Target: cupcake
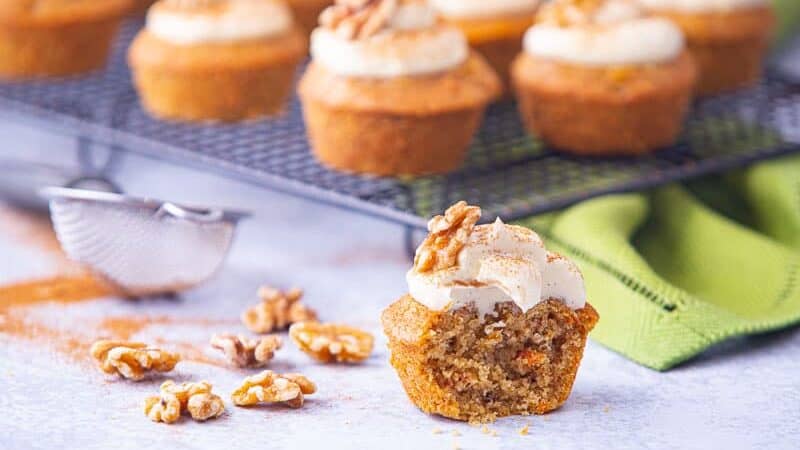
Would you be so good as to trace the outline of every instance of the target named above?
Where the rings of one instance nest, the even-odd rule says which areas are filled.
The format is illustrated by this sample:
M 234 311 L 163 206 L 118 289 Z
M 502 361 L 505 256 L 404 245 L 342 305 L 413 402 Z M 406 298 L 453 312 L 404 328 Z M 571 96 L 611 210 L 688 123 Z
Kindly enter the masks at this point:
M 324 9 L 333 3 L 333 0 L 287 0 L 297 22 L 301 26 L 309 33 L 317 26 L 319 15 Z
M 65 76 L 85 73 L 104 66 L 120 22 L 131 6 L 132 0 L 75 0 L 71 1 L 51 0 L 30 1 L 26 0 L 3 0 L 0 4 L 0 78 L 13 79 L 36 77 Z
M 523 120 L 529 131 L 561 151 L 584 155 L 641 154 L 672 144 L 680 132 L 687 112 L 696 76 L 695 65 L 685 47 L 683 36 L 679 28 L 667 19 L 645 16 L 639 7 L 627 0 L 555 0 L 543 6 L 537 16 L 537 23 L 526 32 L 523 44 L 524 50 L 513 63 L 512 78 Z
M 321 26 L 311 34 L 312 60 L 300 82 L 298 90 L 302 102 L 307 131 L 314 153 L 323 164 L 340 170 L 381 175 L 416 175 L 448 172 L 459 166 L 480 123 L 486 105 L 497 97 L 500 91 L 500 80 L 481 56 L 470 51 L 464 35 L 457 29 L 439 23 L 434 10 L 423 1 L 383 0 L 339 0 L 321 15 Z
M 429 0 L 444 20 L 462 30 L 465 34 L 471 47 L 481 53 L 501 78 L 505 85 L 509 86 L 510 66 L 515 57 L 520 53 L 522 46 L 522 39 L 525 32 L 532 24 L 535 11 L 541 0 Z
M 560 255 L 547 251 L 538 235 L 527 228 L 505 224 L 499 219 L 492 224 L 475 226 L 482 213 L 479 208 L 460 202 L 428 223 L 430 234 L 417 250 L 413 268 L 407 274 L 409 293 L 383 311 L 382 322 L 387 337 L 393 365 L 410 400 L 424 412 L 472 422 L 491 421 L 498 417 L 521 414 L 542 414 L 557 408 L 568 399 L 580 363 L 588 334 L 598 320 L 597 312 L 586 302 L 582 275 L 573 263 Z
M 293 22 L 290 10 L 283 2 L 275 0 L 160 0 L 148 12 L 146 26 L 136 37 L 129 50 L 129 61 L 144 107 L 156 117 L 191 121 L 204 120 L 237 121 L 275 113 L 281 110 L 290 91 L 296 68 L 306 53 L 306 36 Z
M 697 65 L 699 77 L 696 92 L 701 95 L 715 94 L 753 85 L 760 77 L 764 56 L 775 28 L 775 19 L 770 0 L 638 0 L 653 13 L 671 20 L 681 28 L 686 36 L 688 48 Z

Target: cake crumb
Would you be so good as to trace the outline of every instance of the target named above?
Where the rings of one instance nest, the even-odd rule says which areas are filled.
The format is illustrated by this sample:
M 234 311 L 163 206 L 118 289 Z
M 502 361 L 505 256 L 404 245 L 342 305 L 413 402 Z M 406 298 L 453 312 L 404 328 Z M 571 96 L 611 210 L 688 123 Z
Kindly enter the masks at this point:
M 499 435 L 499 433 L 495 430 L 491 430 L 490 436 L 494 437 L 498 437 Z
M 610 411 L 610 407 L 611 406 L 607 405 L 603 408 L 603 412 L 606 413 L 608 413 Z
M 484 434 L 489 434 L 490 432 L 489 428 L 485 425 L 483 425 L 482 429 L 481 427 L 481 432 Z
M 519 431 L 519 433 L 521 436 L 525 436 L 529 434 L 529 426 L 527 423 L 526 425 L 522 427 Z
M 452 430 L 451 435 L 454 436 L 461 436 L 461 433 L 457 430 L 453 429 L 455 430 Z
M 440 434 L 444 431 L 443 430 L 437 427 L 436 427 L 432 429 L 432 434 Z

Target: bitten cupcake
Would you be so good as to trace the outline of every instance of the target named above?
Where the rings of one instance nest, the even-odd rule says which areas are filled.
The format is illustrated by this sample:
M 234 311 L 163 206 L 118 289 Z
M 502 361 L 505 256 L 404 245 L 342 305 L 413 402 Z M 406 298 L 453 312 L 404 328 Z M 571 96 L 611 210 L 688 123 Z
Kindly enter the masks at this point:
M 537 17 L 537 23 L 526 32 L 523 52 L 513 63 L 512 76 L 523 120 L 531 132 L 559 150 L 585 155 L 641 154 L 672 144 L 680 133 L 696 78 L 695 66 L 685 47 L 683 36 L 679 28 L 667 19 L 645 16 L 635 3 L 623 0 L 555 0 L 542 7 Z
M 433 9 L 422 1 L 382 0 L 340 0 L 322 14 L 319 28 L 312 33 L 311 44 L 312 60 L 299 84 L 299 94 L 302 101 L 307 131 L 315 154 L 323 164 L 340 170 L 381 175 L 415 175 L 450 172 L 461 164 L 474 134 L 480 123 L 486 105 L 498 96 L 501 87 L 498 77 L 479 54 L 471 53 L 464 36 L 459 30 L 439 23 Z
M 133 0 L 74 0 L 70 1 L 58 0 L 2 0 L 0 4 L 0 77 L 11 79 L 81 74 L 104 66 L 121 19 L 129 11 Z
M 507 87 L 509 83 L 510 66 L 515 57 L 520 53 L 524 32 L 532 25 L 535 12 L 541 0 L 429 0 L 444 20 L 461 29 L 465 34 L 471 47 L 481 53 L 501 78 Z
M 763 60 L 775 28 L 775 18 L 770 0 L 638 0 L 655 14 L 668 18 L 677 24 L 683 31 L 687 38 L 688 48 L 698 67 L 699 80 L 695 91 L 701 95 L 715 94 L 752 85 L 760 78 Z
M 568 398 L 582 357 L 587 336 L 598 320 L 598 314 L 586 300 L 583 278 L 577 267 L 568 259 L 546 250 L 538 235 L 528 228 L 505 224 L 499 220 L 492 224 L 475 226 L 481 215 L 480 208 L 459 202 L 428 223 L 430 234 L 417 250 L 414 266 L 407 274 L 409 293 L 388 307 L 382 314 L 382 323 L 388 339 L 392 363 L 410 400 L 425 412 L 460 420 L 485 422 L 504 416 L 520 414 L 542 414 L 560 407 Z
M 297 22 L 299 24 L 309 33 L 317 26 L 320 13 L 327 7 L 333 3 L 333 0 L 287 0 Z
M 200 120 L 237 121 L 280 112 L 291 89 L 296 67 L 306 53 L 307 44 L 304 33 L 294 25 L 290 10 L 281 0 L 161 0 L 153 5 L 148 13 L 146 26 L 135 39 L 128 53 L 135 83 L 145 108 L 156 117 L 193 121 Z

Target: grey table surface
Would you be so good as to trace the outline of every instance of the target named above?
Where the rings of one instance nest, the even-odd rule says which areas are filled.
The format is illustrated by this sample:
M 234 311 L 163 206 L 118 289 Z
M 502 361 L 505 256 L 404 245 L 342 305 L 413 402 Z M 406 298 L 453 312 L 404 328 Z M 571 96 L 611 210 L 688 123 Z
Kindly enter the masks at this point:
M 3 326 L 11 317 L 0 316 L 0 449 L 45 448 L 173 448 L 415 448 L 726 448 L 797 449 L 800 445 L 800 332 L 792 330 L 728 342 L 669 372 L 658 373 L 638 365 L 596 343 L 590 341 L 571 396 L 562 408 L 546 416 L 506 418 L 489 426 L 497 435 L 483 433 L 481 428 L 423 414 L 408 401 L 391 367 L 378 320 L 381 309 L 405 292 L 404 273 L 409 267 L 400 227 L 357 214 L 266 191 L 221 177 L 131 155 L 118 181 L 130 192 L 186 201 L 244 207 L 255 211 L 255 218 L 243 223 L 224 269 L 212 282 L 178 297 L 131 301 L 112 297 L 66 304 L 46 301 L 25 308 L 24 319 L 31 326 L 55 332 L 42 339 L 25 338 Z M 351 367 L 318 365 L 288 343 L 275 357 L 274 369 L 300 371 L 318 383 L 319 390 L 300 411 L 272 407 L 236 408 L 228 401 L 226 414 L 217 420 L 199 424 L 187 419 L 170 426 L 150 422 L 141 411 L 142 398 L 157 391 L 160 379 L 131 383 L 103 376 L 88 360 L 74 359 L 59 351 L 58 332 L 88 342 L 104 333 L 97 325 L 110 318 L 142 319 L 134 339 L 190 344 L 214 358 L 206 343 L 211 333 L 221 331 L 245 332 L 237 318 L 242 309 L 256 301 L 254 290 L 261 284 L 304 287 L 308 303 L 317 309 L 324 320 L 344 321 L 375 333 L 377 349 L 365 364 Z M 31 235 L 47 231 L 46 224 L 3 206 L 0 213 L 0 284 L 55 275 L 64 270 L 62 260 L 31 242 Z M 24 126 L 0 124 L 0 158 L 67 158 L 70 142 Z M 180 363 L 171 377 L 180 380 L 209 380 L 224 398 L 247 373 L 192 360 Z M 524 436 L 517 432 L 528 423 L 530 432 Z

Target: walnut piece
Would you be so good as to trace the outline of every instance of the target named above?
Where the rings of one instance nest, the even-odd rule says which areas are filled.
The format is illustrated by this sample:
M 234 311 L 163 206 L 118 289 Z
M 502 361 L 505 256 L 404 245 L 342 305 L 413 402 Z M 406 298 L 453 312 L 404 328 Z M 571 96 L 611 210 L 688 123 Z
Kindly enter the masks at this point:
M 455 266 L 459 253 L 466 243 L 481 215 L 481 209 L 476 206 L 469 206 L 465 201 L 460 201 L 446 210 L 444 215 L 437 216 L 430 220 L 428 224 L 429 234 L 417 250 L 414 263 L 414 268 L 417 272 L 421 273 L 449 268 Z
M 242 335 L 222 334 L 217 334 L 211 337 L 210 343 L 212 347 L 223 351 L 231 364 L 237 367 L 265 367 L 274 356 L 275 351 L 282 347 L 282 340 L 277 336 L 265 336 L 252 339 Z
M 543 5 L 540 9 L 536 16 L 537 23 L 554 25 L 560 27 L 583 26 L 591 26 L 602 22 L 600 13 L 605 5 L 609 4 L 604 0 L 553 0 Z M 636 7 L 635 2 L 628 2 L 628 7 Z
M 90 350 L 91 355 L 99 364 L 102 371 L 108 374 L 116 374 L 124 378 L 138 381 L 143 379 L 149 371 L 167 372 L 172 370 L 180 359 L 179 355 L 155 348 L 149 347 L 145 343 L 120 341 L 100 340 L 94 343 Z
M 246 310 L 241 316 L 242 323 L 251 331 L 255 333 L 268 333 L 273 331 L 286 329 L 291 324 L 296 322 L 317 320 L 316 312 L 304 305 L 301 301 L 303 294 L 302 290 L 295 288 L 285 292 L 263 285 L 258 291 L 258 295 L 261 299 L 260 303 Z
M 161 386 L 159 395 L 146 398 L 144 406 L 145 415 L 155 422 L 174 423 L 179 419 L 182 411 L 186 410 L 195 421 L 205 421 L 209 419 L 219 417 L 224 411 L 224 403 L 219 396 L 211 392 L 213 386 L 205 381 L 194 383 L 187 383 L 177 384 L 168 379 Z
M 315 322 L 301 322 L 292 325 L 289 331 L 289 335 L 292 340 L 300 349 L 316 360 L 326 363 L 335 362 L 355 363 L 360 362 L 368 358 L 373 348 L 374 338 L 370 333 L 342 324 L 323 324 Z
M 389 25 L 389 21 L 399 5 L 399 0 L 337 0 L 334 4 L 325 9 L 319 17 L 320 26 L 332 30 L 338 35 L 348 40 L 365 39 L 373 36 Z
M 258 374 L 245 378 L 241 386 L 232 393 L 232 400 L 236 406 L 250 406 L 260 403 L 282 403 L 293 408 L 301 408 L 304 403 L 304 396 L 316 393 L 316 385 L 304 376 L 300 374 L 278 374 L 270 370 L 266 370 Z

